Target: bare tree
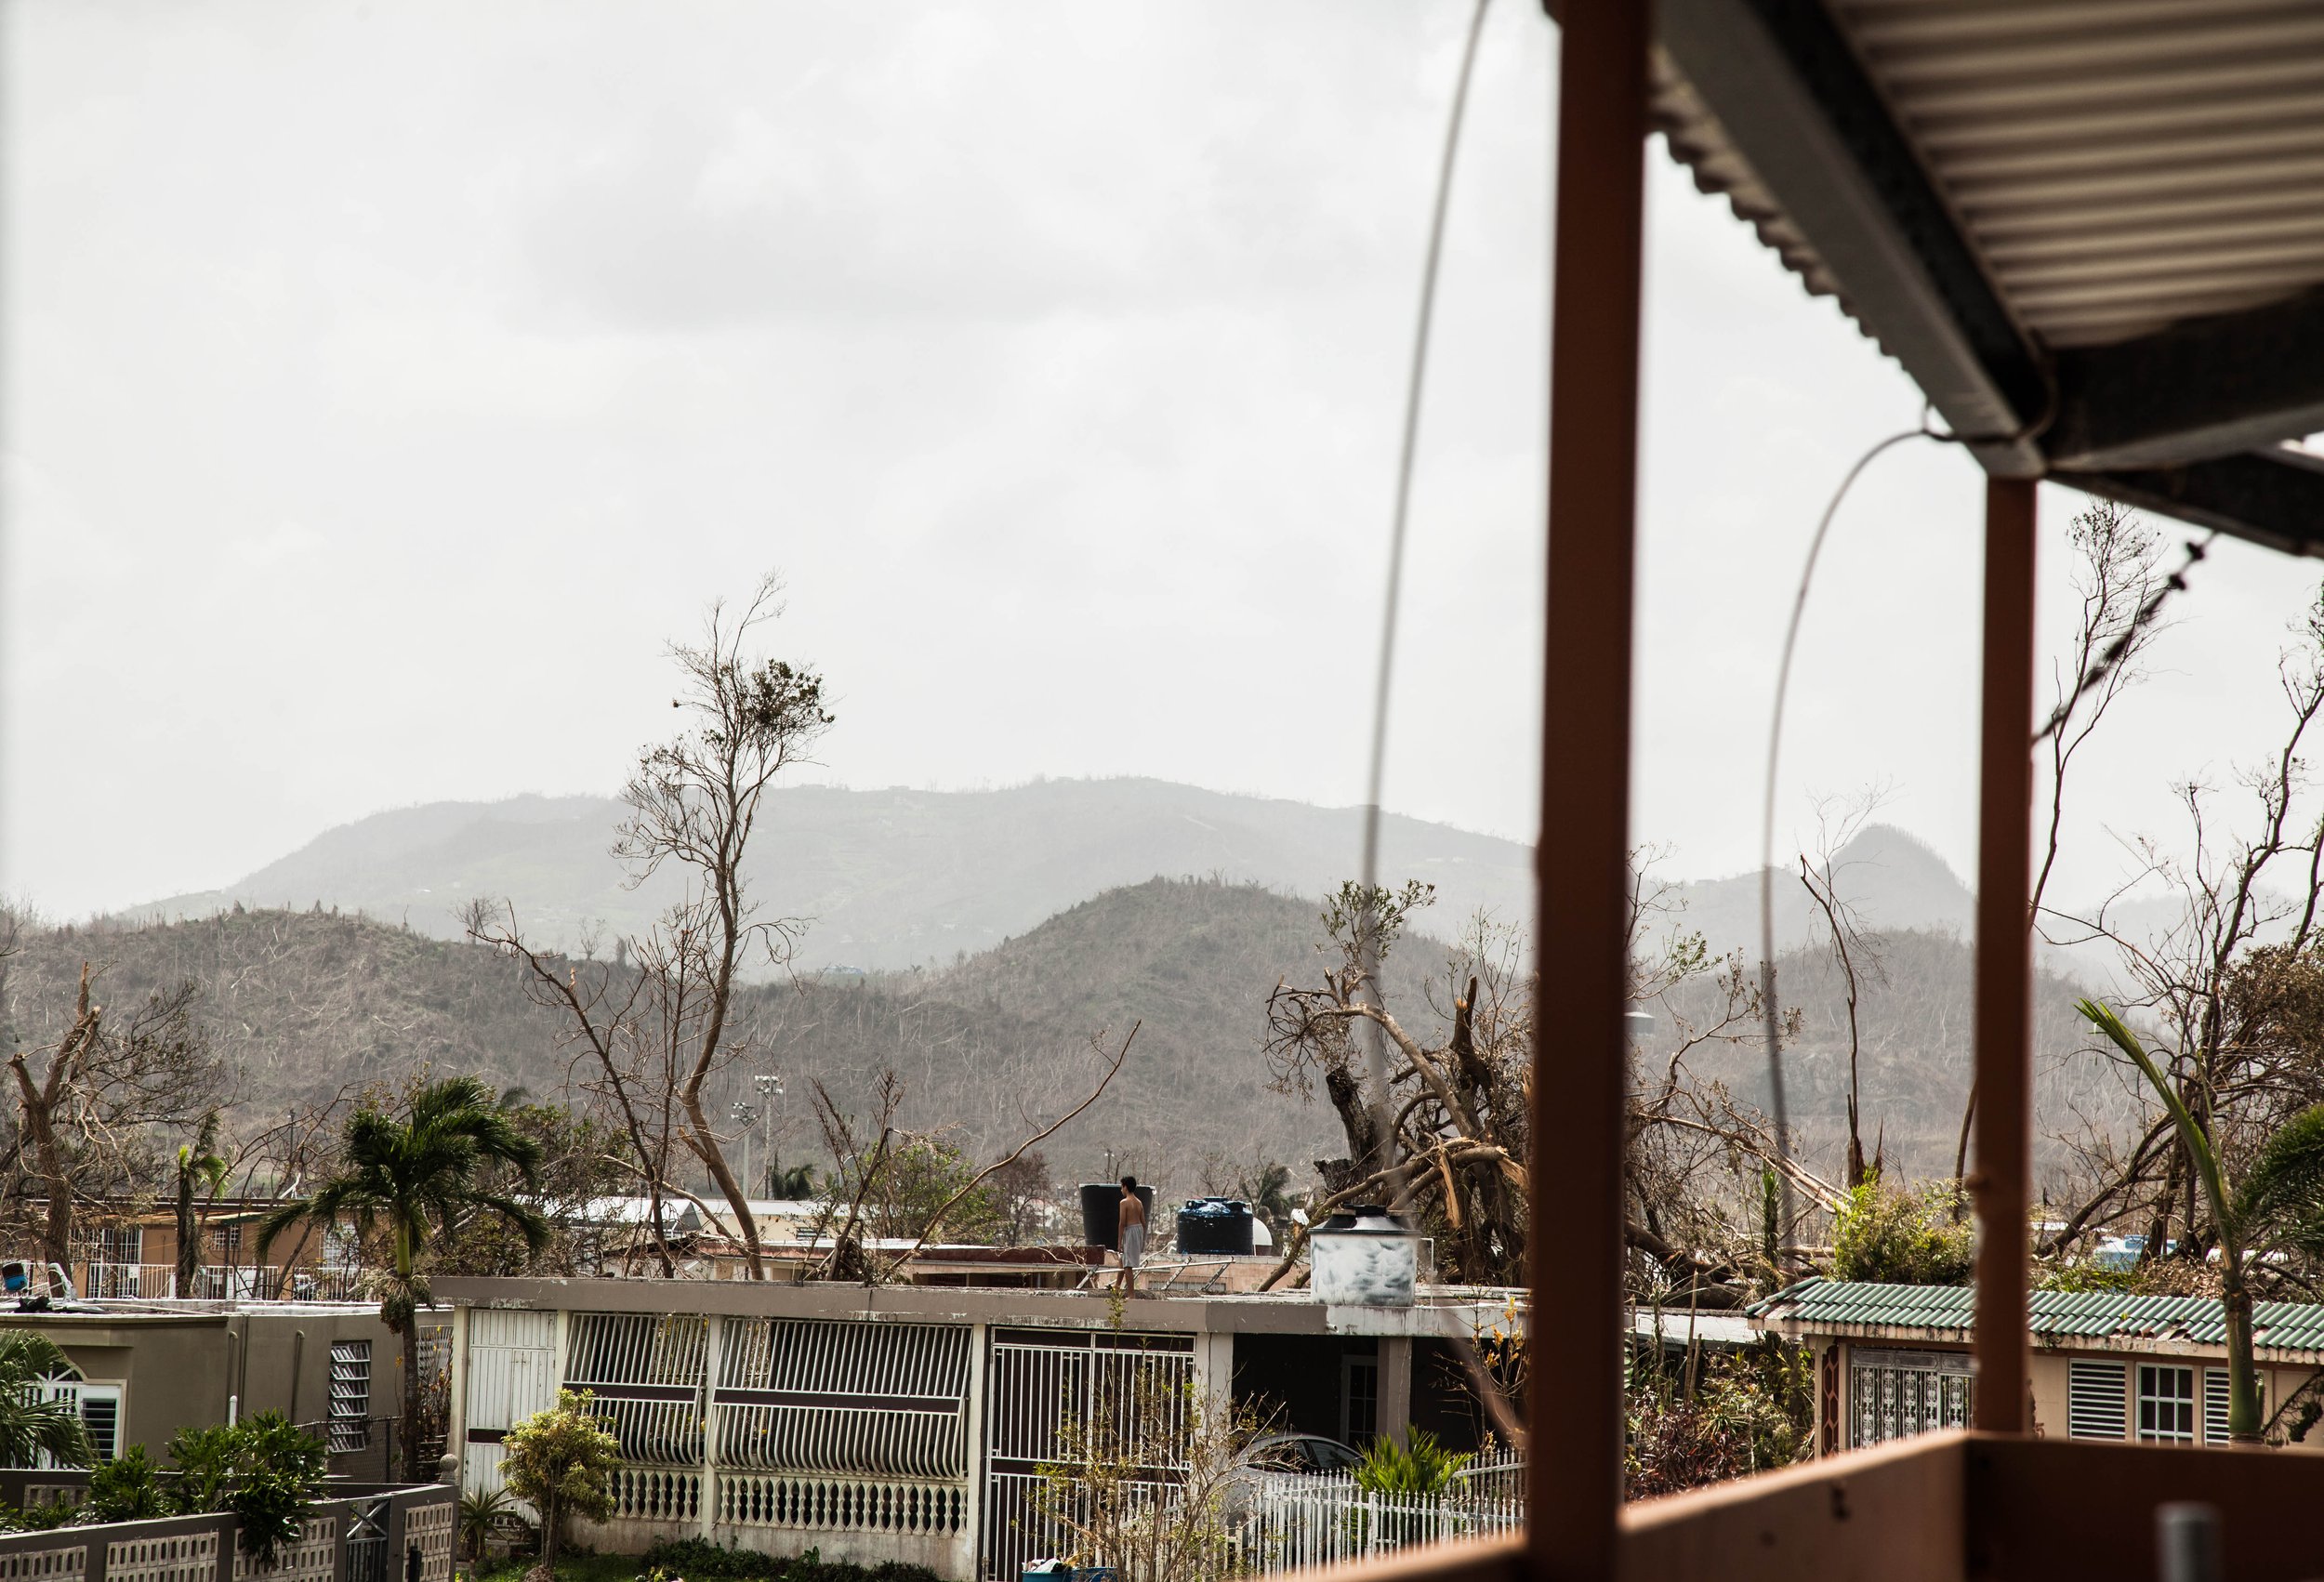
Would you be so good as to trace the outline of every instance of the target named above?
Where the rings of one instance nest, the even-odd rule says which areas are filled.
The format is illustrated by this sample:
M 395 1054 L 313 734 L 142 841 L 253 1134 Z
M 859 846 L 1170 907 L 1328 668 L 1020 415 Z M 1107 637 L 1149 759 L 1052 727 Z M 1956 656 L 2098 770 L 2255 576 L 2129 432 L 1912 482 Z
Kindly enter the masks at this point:
M 635 889 L 667 869 L 680 874 L 684 890 L 647 935 L 625 943 L 633 977 L 617 989 L 611 966 L 582 985 L 579 968 L 568 965 L 562 980 L 522 940 L 513 920 L 471 936 L 524 960 L 544 999 L 561 1006 L 628 1135 L 654 1203 L 657 1252 L 669 1259 L 658 1223 L 660 1193 L 674 1190 L 667 1145 L 671 1139 L 705 1168 L 732 1214 L 753 1279 L 766 1278 L 763 1251 L 747 1189 L 732 1169 L 705 1102 L 705 1084 L 751 1048 L 737 1002 L 746 967 L 786 970 L 802 922 L 762 915 L 744 874 L 765 796 L 784 771 L 800 764 L 832 722 L 818 673 L 748 652 L 755 632 L 780 615 L 781 581 L 770 574 L 738 608 L 713 603 L 699 641 L 671 646 L 687 688 L 672 705 L 692 715 L 693 723 L 667 743 L 643 751 L 622 793 L 627 811 L 613 845 Z
M 965 1206 L 976 1202 L 997 1229 L 1006 1229 L 1011 1218 L 1002 1183 L 1019 1166 L 1041 1156 L 1032 1151 L 1095 1104 L 1123 1067 L 1141 1025 L 1134 1023 L 1117 1049 L 1107 1050 L 1103 1030 L 1091 1035 L 1089 1048 L 1100 1069 L 1096 1082 L 1081 1100 L 1045 1123 L 1025 1117 L 1031 1134 L 982 1169 L 972 1168 L 945 1142 L 942 1128 L 922 1131 L 901 1124 L 905 1085 L 892 1070 L 882 1074 L 877 1088 L 877 1131 L 842 1112 L 820 1080 L 811 1086 L 816 1115 L 838 1171 L 815 1234 L 830 1236 L 830 1246 L 817 1272 L 825 1277 L 874 1283 L 896 1277 Z M 912 1246 L 886 1259 L 865 1246 L 865 1235 L 875 1237 L 912 1236 Z
M 104 1200 L 150 1185 L 162 1172 L 153 1129 L 214 1105 L 221 1096 L 222 1076 L 193 1011 L 197 989 L 189 982 L 151 995 L 124 1023 L 112 1023 L 92 991 L 103 969 L 84 962 L 72 1011 L 52 1039 L 31 1048 L 17 1047 L 7 1060 L 16 1081 L 22 1134 L 33 1160 L 28 1178 L 37 1180 L 46 1199 L 40 1235 L 45 1259 L 65 1264 L 72 1259 L 76 1203 Z M 5 964 L 13 938 L 0 951 L 0 997 L 6 997 Z
M 2073 562 L 2072 582 L 2080 600 L 2075 635 L 2061 661 L 2053 661 L 2053 709 L 2040 739 L 2049 757 L 2047 820 L 2041 857 L 2029 895 L 2028 928 L 2040 929 L 2047 890 L 2061 849 L 2068 777 L 2074 759 L 2120 696 L 2145 678 L 2143 656 L 2168 624 L 2153 618 L 2165 585 L 2159 567 L 2160 539 L 2134 512 L 2114 501 L 2092 497 L 2068 526 Z M 1978 1092 L 1973 1075 L 1961 1123 L 1953 1175 L 1957 1190 L 1963 1180 Z
M 2129 989 L 2120 1000 L 2153 1029 L 2146 1042 L 2181 1104 L 2231 1168 L 2238 1170 L 2290 1117 L 2324 1098 L 2324 958 L 2317 907 L 2324 895 L 2324 818 L 2303 761 L 2304 739 L 2324 707 L 2324 594 L 2278 666 L 2286 716 L 2283 740 L 2270 758 L 2236 773 L 2244 811 L 2240 823 L 2223 811 L 2220 788 L 2194 780 L 2178 787 L 2189 832 L 2182 853 L 2146 838 L 2132 842 L 2136 872 L 2116 892 L 2082 916 L 2044 909 L 2070 941 L 2111 944 Z M 2126 1148 L 2097 1137 L 2083 1142 L 2084 1181 L 2077 1202 L 2044 1245 L 2056 1251 L 2095 1225 L 2143 1214 L 2150 1257 L 2159 1256 L 2178 1227 L 2186 1254 L 2207 1249 L 2214 1234 L 2194 1170 L 2171 1118 L 2147 1103 L 2142 1131 Z M 2169 900 L 2170 921 L 2144 929 L 2128 903 L 2158 886 Z M 2137 1073 L 2124 1078 L 2142 1101 Z
M 1863 977 L 1877 981 L 1881 968 L 1877 940 L 1868 934 L 1856 911 L 1840 893 L 1838 853 L 1848 846 L 1883 798 L 1883 792 L 1878 787 L 1836 811 L 1829 802 L 1818 810 L 1818 837 L 1816 853 L 1800 855 L 1801 880 L 1824 920 L 1827 945 L 1842 973 L 1847 1025 L 1847 1146 L 1842 1181 L 1852 1191 L 1879 1170 L 1877 1160 L 1868 1166 L 1862 1138 L 1860 1059 L 1862 1041 L 1859 1007 Z

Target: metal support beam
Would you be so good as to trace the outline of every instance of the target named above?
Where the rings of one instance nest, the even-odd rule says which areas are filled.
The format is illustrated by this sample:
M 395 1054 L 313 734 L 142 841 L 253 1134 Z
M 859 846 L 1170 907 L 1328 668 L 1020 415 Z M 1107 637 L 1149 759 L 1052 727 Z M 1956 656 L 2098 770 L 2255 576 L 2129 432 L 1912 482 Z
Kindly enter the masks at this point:
M 1972 1187 L 1976 1219 L 1974 1427 L 2004 1433 L 2027 1432 L 2030 1423 L 2028 1302 L 2032 966 L 2029 907 L 2035 654 L 2035 483 L 2029 480 L 1990 479 L 1987 484 L 1978 873 L 1975 910 L 1974 1062 L 1978 1101 Z
M 1529 1401 L 1528 1550 L 1536 1582 L 1612 1582 L 1621 1494 L 1624 1363 L 1622 1309 L 1629 791 L 1643 193 L 1650 26 L 1646 0 L 1562 0 L 1549 447 L 1547 616 L 1543 679 L 1541 821 L 1537 854 L 1537 999 L 1530 1139 L 1537 1177 L 1529 1224 L 1532 1354 L 1557 1362 L 1533 1371 Z
M 2043 443 L 2054 468 L 2077 471 L 2155 468 L 2231 455 L 2324 430 L 2324 291 L 2254 310 L 2192 321 L 2128 342 L 2058 354 L 2058 415 Z
M 2169 468 L 2060 472 L 2053 481 L 2293 554 L 2324 556 L 2324 457 L 2280 448 Z
M 2017 326 L 1822 0 L 1658 0 L 1658 39 L 1761 183 L 1812 244 L 1854 312 L 1915 380 L 1955 432 L 1969 436 L 2015 436 L 2044 413 L 2048 388 L 2039 360 Z M 2038 445 L 2018 441 L 1972 446 L 1987 470 L 2009 476 L 2038 477 L 2044 468 Z

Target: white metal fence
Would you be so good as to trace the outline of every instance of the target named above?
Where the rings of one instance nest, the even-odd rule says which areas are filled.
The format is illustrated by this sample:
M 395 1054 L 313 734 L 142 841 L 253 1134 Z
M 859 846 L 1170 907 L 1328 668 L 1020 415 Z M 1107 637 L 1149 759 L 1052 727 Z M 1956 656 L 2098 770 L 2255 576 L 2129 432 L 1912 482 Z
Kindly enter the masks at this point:
M 1522 1462 L 1499 1461 L 1472 1470 L 1443 1496 L 1392 1496 L 1367 1492 L 1344 1476 L 1264 1475 L 1236 1503 L 1235 1537 L 1243 1571 L 1274 1574 L 1369 1558 L 1396 1549 L 1513 1530 L 1523 1524 L 1523 1499 L 1498 1492 L 1502 1483 L 1522 1482 Z
M 349 1301 L 368 1299 L 363 1272 L 353 1269 L 288 1268 L 262 1265 L 201 1265 L 190 1290 L 179 1291 L 175 1265 L 76 1260 L 70 1271 L 81 1296 L 95 1299 L 169 1299 L 183 1297 L 206 1299 Z M 31 1268 L 46 1269 L 37 1259 L 26 1259 Z

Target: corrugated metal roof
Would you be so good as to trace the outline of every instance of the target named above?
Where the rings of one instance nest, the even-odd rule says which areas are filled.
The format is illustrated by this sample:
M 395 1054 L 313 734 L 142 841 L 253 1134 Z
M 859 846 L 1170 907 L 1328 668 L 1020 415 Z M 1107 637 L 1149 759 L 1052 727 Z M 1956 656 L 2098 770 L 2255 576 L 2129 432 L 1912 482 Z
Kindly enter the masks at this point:
M 1809 1279 L 1755 1303 L 1748 1312 L 1760 1324 L 1796 1332 L 1832 1332 L 1862 1327 L 1922 1331 L 1931 1339 L 1967 1340 L 1972 1330 L 1974 1294 L 1970 1287 L 1937 1287 Z M 2226 1332 L 2223 1304 L 2216 1299 L 2098 1292 L 2036 1291 L 2029 1301 L 2030 1328 L 2036 1338 L 2059 1341 L 2179 1339 L 2199 1345 L 2224 1345 Z M 2324 1353 L 2324 1304 L 2261 1301 L 2254 1308 L 2254 1343 L 2260 1351 L 2279 1353 Z
M 2050 346 L 2098 345 L 2158 329 L 2178 319 L 2261 305 L 2324 282 L 2324 7 L 2316 0 L 1834 0 L 1834 13 L 1996 282 L 2007 307 Z
M 2130 339 L 2184 319 L 2260 306 L 2324 283 L 2324 0 L 1829 0 L 1831 11 L 2012 315 L 2040 342 L 2060 349 Z M 1841 296 L 1836 282 L 1667 59 L 1657 59 L 1654 102 L 1657 126 L 1705 191 L 1722 194 L 1816 294 Z

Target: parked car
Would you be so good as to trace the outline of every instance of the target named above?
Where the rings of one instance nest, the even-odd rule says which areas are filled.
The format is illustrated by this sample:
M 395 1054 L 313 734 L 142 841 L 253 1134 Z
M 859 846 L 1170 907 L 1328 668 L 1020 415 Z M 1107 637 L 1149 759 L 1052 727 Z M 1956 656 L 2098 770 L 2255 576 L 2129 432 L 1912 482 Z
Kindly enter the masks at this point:
M 1309 1474 L 1330 1474 L 1350 1471 L 1362 1458 L 1361 1454 L 1342 1442 L 1322 1435 L 1300 1433 L 1277 1433 L 1258 1438 L 1244 1454 L 1243 1465 L 1256 1471 Z

